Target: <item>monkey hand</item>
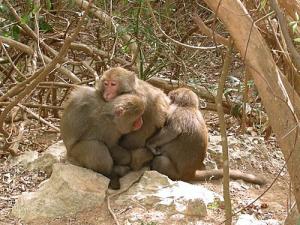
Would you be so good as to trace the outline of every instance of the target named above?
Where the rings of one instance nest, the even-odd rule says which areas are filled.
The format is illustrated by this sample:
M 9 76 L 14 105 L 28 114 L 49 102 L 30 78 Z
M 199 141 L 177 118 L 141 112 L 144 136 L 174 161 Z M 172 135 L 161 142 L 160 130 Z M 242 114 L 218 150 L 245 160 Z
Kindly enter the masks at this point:
M 139 149 L 132 150 L 131 153 L 131 162 L 130 166 L 133 170 L 137 170 L 141 169 L 144 165 L 148 164 L 153 158 L 153 154 L 145 148 L 137 148 Z
M 146 143 L 146 148 L 151 151 L 153 155 L 157 156 L 162 154 L 159 150 L 159 148 L 156 148 L 152 146 L 151 145 Z

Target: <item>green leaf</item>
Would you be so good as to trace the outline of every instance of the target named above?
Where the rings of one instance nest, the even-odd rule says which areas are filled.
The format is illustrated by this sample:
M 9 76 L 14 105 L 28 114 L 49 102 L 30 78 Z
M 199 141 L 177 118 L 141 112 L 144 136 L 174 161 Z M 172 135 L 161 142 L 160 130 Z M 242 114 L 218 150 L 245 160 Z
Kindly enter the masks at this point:
M 49 10 L 53 7 L 52 6 L 51 0 L 46 0 L 46 6 L 47 10 Z
M 261 0 L 260 3 L 260 7 L 259 8 L 260 10 L 264 9 L 267 3 L 267 0 Z
M 35 4 L 33 9 L 32 12 L 34 14 L 35 14 L 39 11 L 40 7 L 39 8 L 37 4 Z
M 0 4 L 0 12 L 4 14 L 7 14 L 8 12 L 8 7 L 7 9 L 6 5 L 2 4 Z
M 11 35 L 14 40 L 19 40 L 20 34 L 20 28 L 16 25 L 14 25 L 11 30 Z
M 300 43 L 300 37 L 296 38 L 295 37 L 294 41 Z
M 292 25 L 292 30 L 294 34 L 297 28 L 297 23 L 296 23 Z
M 25 15 L 21 16 L 21 24 L 28 24 L 31 18 L 30 14 Z
M 33 4 L 33 0 L 26 0 L 26 3 L 29 8 L 31 8 Z
M 40 31 L 44 32 L 44 33 L 48 32 L 52 32 L 53 31 L 53 27 L 48 23 L 43 19 L 45 18 L 43 18 L 39 20 L 39 25 Z

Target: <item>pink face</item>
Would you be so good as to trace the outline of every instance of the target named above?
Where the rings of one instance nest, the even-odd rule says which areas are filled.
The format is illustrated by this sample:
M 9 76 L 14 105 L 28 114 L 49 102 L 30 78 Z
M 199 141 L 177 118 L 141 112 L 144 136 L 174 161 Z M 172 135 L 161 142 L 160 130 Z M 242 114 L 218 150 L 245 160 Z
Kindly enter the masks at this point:
M 110 101 L 116 97 L 118 93 L 118 90 L 119 86 L 117 81 L 115 80 L 104 80 L 103 82 L 104 88 L 103 99 L 104 97 L 105 101 Z
M 133 127 L 133 131 L 139 130 L 142 126 L 143 125 L 143 121 L 142 117 L 140 117 L 134 122 Z

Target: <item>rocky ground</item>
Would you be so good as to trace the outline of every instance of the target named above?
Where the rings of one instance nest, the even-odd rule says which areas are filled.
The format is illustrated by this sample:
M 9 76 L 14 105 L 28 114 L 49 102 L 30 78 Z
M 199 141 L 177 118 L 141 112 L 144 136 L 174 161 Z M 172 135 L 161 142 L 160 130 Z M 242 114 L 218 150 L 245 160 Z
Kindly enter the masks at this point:
M 279 148 L 277 147 L 275 138 L 271 137 L 267 140 L 250 130 L 243 135 L 239 135 L 236 131 L 234 122 L 228 120 L 227 122 L 231 124 L 228 134 L 231 168 L 239 169 L 247 173 L 262 174 L 268 181 L 267 185 L 261 187 L 257 185 L 248 184 L 242 181 L 231 181 L 230 185 L 231 189 L 231 195 L 233 206 L 233 211 L 236 212 L 240 210 L 244 213 L 250 214 L 261 220 L 272 219 L 283 222 L 287 211 L 286 207 L 287 203 L 290 198 L 288 175 L 285 168 L 280 175 L 279 172 L 285 164 Z M 1 224 L 23 224 L 25 223 L 10 215 L 11 209 L 14 205 L 17 198 L 22 192 L 31 192 L 37 190 L 40 183 L 47 178 L 47 173 L 40 171 L 30 172 L 22 168 L 21 164 L 4 156 L 1 163 L 0 200 L 0 220 Z M 114 224 L 113 220 L 110 214 L 108 213 L 106 203 L 101 206 L 66 218 L 59 218 L 48 221 L 38 220 L 33 224 Z M 42 129 L 32 128 L 29 132 L 25 133 L 26 142 L 22 143 L 23 152 L 31 151 L 42 152 L 50 145 L 59 139 L 59 135 L 49 132 L 46 128 Z M 216 117 L 214 113 L 204 112 L 210 131 L 210 142 L 208 159 L 206 163 L 207 167 L 210 168 L 222 164 L 221 153 L 221 146 Z M 222 222 L 224 218 L 224 211 L 222 205 L 212 206 L 206 217 L 201 219 L 197 224 L 213 224 L 217 221 Z M 113 201 L 112 206 L 116 211 L 120 221 L 122 221 L 130 215 L 137 215 L 142 214 L 141 208 L 134 205 L 124 205 L 120 208 Z M 222 181 L 215 181 L 201 182 L 200 184 L 212 191 L 222 195 Z M 165 220 L 157 223 L 157 215 L 148 216 L 140 218 L 136 224 L 168 224 L 170 221 Z M 257 197 L 263 194 L 254 204 L 248 206 L 248 204 L 257 198 Z M 29 157 L 36 158 L 35 153 Z M 238 219 L 235 215 L 234 220 Z M 40 124 L 34 124 L 38 127 Z M 137 202 L 137 205 L 142 204 Z

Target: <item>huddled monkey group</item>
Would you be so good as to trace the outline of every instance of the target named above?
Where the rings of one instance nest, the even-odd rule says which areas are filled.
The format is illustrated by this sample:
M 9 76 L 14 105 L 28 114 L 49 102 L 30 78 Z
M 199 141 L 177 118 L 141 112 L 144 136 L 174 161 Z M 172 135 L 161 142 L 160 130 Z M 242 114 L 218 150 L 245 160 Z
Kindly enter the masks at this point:
M 219 178 L 223 170 L 199 171 L 205 168 L 203 162 L 206 155 L 208 140 L 208 133 L 205 122 L 199 109 L 199 101 L 197 95 L 192 91 L 186 88 L 179 88 L 172 91 L 167 95 L 161 90 L 138 78 L 136 74 L 121 67 L 117 67 L 105 71 L 94 87 L 87 87 L 79 86 L 71 94 L 65 107 L 61 121 L 61 135 L 67 150 L 68 160 L 74 164 L 91 169 L 104 175 L 111 179 L 110 187 L 114 189 L 120 189 L 119 178 L 131 170 L 138 170 L 145 165 L 149 165 L 151 169 L 155 170 L 175 180 L 183 180 L 188 181 L 205 179 L 209 176 Z M 230 171 L 230 176 L 235 179 L 243 179 L 249 182 L 261 184 L 265 181 L 260 177 L 236 171 Z

